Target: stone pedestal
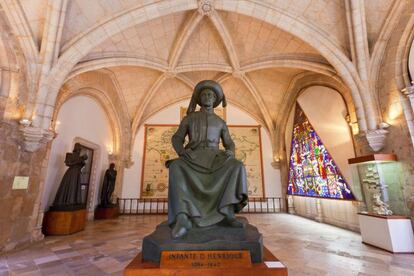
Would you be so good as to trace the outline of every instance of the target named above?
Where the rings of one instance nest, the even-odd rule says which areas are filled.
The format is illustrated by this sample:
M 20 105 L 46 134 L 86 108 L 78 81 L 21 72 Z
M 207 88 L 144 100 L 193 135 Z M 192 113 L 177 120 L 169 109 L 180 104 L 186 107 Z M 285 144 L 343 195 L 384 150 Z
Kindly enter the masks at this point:
M 45 235 L 66 235 L 75 233 L 84 230 L 86 222 L 86 209 L 78 209 L 80 210 L 66 211 L 49 211 L 45 213 L 43 224 L 43 231 Z
M 106 207 L 99 206 L 97 207 L 94 214 L 94 218 L 97 219 L 110 219 L 117 218 L 119 215 L 119 209 L 118 205 L 115 205 Z
M 386 250 L 393 253 L 414 253 L 414 237 L 411 220 L 407 217 L 391 215 L 393 216 L 386 216 L 374 214 L 362 213 L 358 213 L 362 239 L 363 243 L 369 244 Z
M 196 228 L 191 229 L 188 234 L 181 238 L 174 240 L 171 236 L 171 230 L 166 221 L 160 224 L 153 233 L 144 238 L 142 248 L 142 255 L 143 261 L 148 261 L 159 264 L 162 251 L 198 251 L 239 250 L 246 250 L 250 251 L 251 259 L 252 263 L 260 263 L 263 259 L 263 242 L 262 235 L 258 232 L 257 228 L 249 224 L 246 218 L 236 218 L 245 224 L 245 228 L 232 228 L 227 226 L 215 225 L 210 227 Z
M 264 248 L 264 252 L 263 261 L 259 263 L 254 263 L 249 266 L 241 265 L 239 267 L 235 266 L 229 267 L 224 266 L 216 267 L 198 267 L 190 266 L 186 268 L 179 265 L 177 268 L 171 267 L 161 267 L 155 263 L 147 261 L 143 261 L 141 253 L 139 253 L 135 259 L 125 268 L 124 275 L 127 276 L 156 276 L 163 275 L 192 276 L 196 275 L 199 276 L 210 275 L 242 276 L 244 275 L 249 276 L 253 275 L 258 276 L 270 275 L 275 276 L 288 276 L 288 269 L 266 248 Z M 181 262 L 177 263 L 181 265 Z

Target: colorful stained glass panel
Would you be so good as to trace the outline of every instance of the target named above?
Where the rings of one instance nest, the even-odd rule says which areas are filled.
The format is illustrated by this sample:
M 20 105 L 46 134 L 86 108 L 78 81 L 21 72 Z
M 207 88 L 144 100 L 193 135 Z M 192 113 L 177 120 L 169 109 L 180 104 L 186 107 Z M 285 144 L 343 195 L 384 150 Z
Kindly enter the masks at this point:
M 334 161 L 322 142 L 320 138 L 304 113 L 298 104 L 296 104 L 290 156 L 288 192 L 289 195 L 295 195 L 317 197 L 355 200 L 354 195 L 343 177 Z

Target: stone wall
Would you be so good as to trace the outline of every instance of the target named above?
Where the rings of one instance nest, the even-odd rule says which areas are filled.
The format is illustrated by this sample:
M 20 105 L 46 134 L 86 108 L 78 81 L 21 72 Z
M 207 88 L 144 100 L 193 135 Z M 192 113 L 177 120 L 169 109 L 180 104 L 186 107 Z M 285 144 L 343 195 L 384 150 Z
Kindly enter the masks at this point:
M 43 149 L 33 153 L 31 153 L 21 150 L 18 144 L 20 134 L 18 130 L 18 126 L 17 122 L 9 122 L 1 121 L 0 126 L 0 195 L 0 252 L 10 250 L 22 244 L 43 238 L 42 237 L 38 216 L 41 186 L 44 178 L 45 167 L 47 162 L 46 157 L 47 149 Z M 29 176 L 29 182 L 28 189 L 24 190 L 13 190 L 12 186 L 15 175 L 22 176 Z
M 358 202 L 353 201 L 339 200 L 326 199 L 306 197 L 300 197 L 296 196 L 292 198 L 294 209 L 294 214 L 309 218 L 316 221 L 333 225 L 343 228 L 358 232 L 360 231 L 357 213 L 358 211 Z
M 402 164 L 403 168 L 405 183 L 403 191 L 407 205 L 409 209 L 411 218 L 414 224 L 414 148 L 411 136 L 405 115 L 406 109 L 411 107 L 403 104 L 406 96 L 400 92 L 405 87 L 399 87 L 397 80 L 402 76 L 397 75 L 396 67 L 397 63 L 406 63 L 408 57 L 404 57 L 404 60 L 397 60 L 397 51 L 400 46 L 402 34 L 407 27 L 407 23 L 412 15 L 414 8 L 410 6 L 410 11 L 406 11 L 401 18 L 399 23 L 392 35 L 386 49 L 386 54 L 383 60 L 379 78 L 377 85 L 379 96 L 379 102 L 382 115 L 384 121 L 390 124 L 388 129 L 389 133 L 387 137 L 387 142 L 385 148 L 380 152 L 389 153 L 395 153 Z M 402 66 L 408 66 L 408 64 Z
M 298 97 L 297 101 L 300 105 L 326 147 L 348 183 L 352 182 L 351 169 L 348 164 L 347 159 L 355 157 L 353 136 L 345 119 L 345 114 L 350 113 L 339 93 L 327 87 L 314 86 L 308 88 Z M 290 212 L 316 221 L 333 225 L 355 231 L 359 232 L 359 226 L 357 214 L 358 210 L 358 202 L 343 200 L 315 198 L 309 197 L 292 196 L 289 200 L 293 208 L 289 208 Z M 293 122 L 293 113 L 292 113 L 285 139 L 287 150 L 287 161 L 290 157 L 290 145 Z M 287 172 L 282 180 L 288 182 Z M 284 170 L 288 171 L 288 165 L 284 165 Z
M 405 114 L 409 114 L 406 109 L 412 107 L 403 102 L 407 100 L 401 92 L 403 88 L 400 73 L 397 69 L 396 71 L 397 66 L 408 66 L 407 61 L 407 56 L 402 56 L 403 60 L 398 60 L 397 52 L 400 47 L 409 47 L 411 44 L 404 40 L 404 31 L 409 27 L 408 22 L 413 20 L 412 15 L 414 10 L 414 6 L 409 6 L 399 18 L 399 22 L 395 27 L 385 49 L 385 54 L 380 65 L 380 73 L 373 90 L 378 93 L 378 103 L 381 113 L 382 121 L 391 125 L 387 128 L 388 134 L 385 142 L 385 146 L 379 153 L 395 153 L 402 165 L 404 182 L 403 188 L 403 192 L 410 217 L 414 226 L 414 150 L 412 134 L 410 134 L 409 128 Z M 298 214 L 319 221 L 328 223 L 353 230 L 357 230 L 353 216 L 357 209 L 358 205 L 352 205 L 351 208 L 346 208 L 348 213 L 344 221 L 334 221 L 325 210 L 327 206 L 323 204 L 317 204 L 316 200 L 306 198 L 293 201 Z M 374 153 L 368 144 L 365 134 L 364 133 L 353 136 L 356 156 L 362 156 Z M 343 223 L 348 219 L 350 223 Z

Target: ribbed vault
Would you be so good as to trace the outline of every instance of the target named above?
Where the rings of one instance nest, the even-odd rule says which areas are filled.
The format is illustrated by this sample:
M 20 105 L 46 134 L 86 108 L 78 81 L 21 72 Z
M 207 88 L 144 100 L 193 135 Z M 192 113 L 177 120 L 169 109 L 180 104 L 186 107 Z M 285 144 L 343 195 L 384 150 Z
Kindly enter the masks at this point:
M 59 91 L 64 83 L 75 79 L 88 77 L 88 87 L 102 86 L 109 78 L 122 109 L 121 113 L 132 139 L 140 126 L 150 115 L 177 100 L 190 97 L 192 88 L 200 79 L 215 79 L 223 85 L 230 101 L 253 116 L 269 131 L 275 147 L 282 114 L 286 109 L 286 104 L 296 97 L 292 90 L 302 76 L 309 74 L 339 83 L 354 107 L 351 113 L 362 131 L 368 132 L 376 129 L 381 119 L 375 92 L 377 88 L 369 82 L 367 74 L 377 77 L 380 63 L 385 50 L 385 43 L 406 1 L 364 1 L 362 6 L 355 1 L 287 1 L 231 0 L 123 1 L 39 0 L 33 1 L 1 0 L 5 15 L 19 43 L 28 65 L 28 86 L 24 116 L 33 118 L 33 126 L 48 129 L 59 98 Z M 360 43 L 358 16 L 362 16 L 366 29 L 368 56 L 364 53 Z M 203 11 L 200 5 L 210 5 L 211 10 Z M 91 76 L 90 72 L 106 72 Z M 368 60 L 371 52 L 373 60 Z

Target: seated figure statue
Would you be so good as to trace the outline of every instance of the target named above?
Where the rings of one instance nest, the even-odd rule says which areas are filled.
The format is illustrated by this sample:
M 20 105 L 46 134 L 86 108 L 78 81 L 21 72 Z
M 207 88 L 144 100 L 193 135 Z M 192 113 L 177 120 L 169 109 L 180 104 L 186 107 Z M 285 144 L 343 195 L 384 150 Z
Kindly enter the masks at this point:
M 221 86 L 212 80 L 205 80 L 197 84 L 194 90 L 187 114 L 182 120 L 177 131 L 172 138 L 172 145 L 180 158 L 167 161 L 167 165 L 169 169 L 168 222 L 172 229 L 171 234 L 174 239 L 182 237 L 193 227 L 207 227 L 218 223 L 227 225 L 231 227 L 244 227 L 242 223 L 236 220 L 235 215 L 247 204 L 247 184 L 246 173 L 243 163 L 235 159 L 235 146 L 232 140 L 226 123 L 214 113 L 214 108 L 221 103 L 225 108 L 226 102 Z M 220 139 L 222 142 L 225 150 L 219 150 Z M 197 104 L 201 107 L 200 111 L 195 111 Z M 186 136 L 188 136 L 188 143 L 184 146 Z

